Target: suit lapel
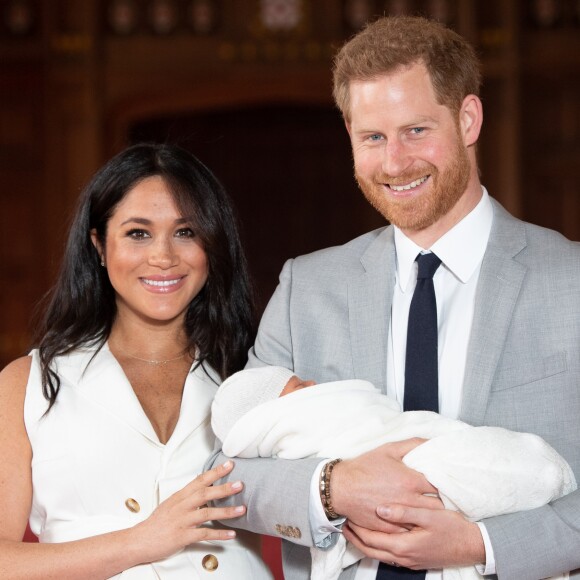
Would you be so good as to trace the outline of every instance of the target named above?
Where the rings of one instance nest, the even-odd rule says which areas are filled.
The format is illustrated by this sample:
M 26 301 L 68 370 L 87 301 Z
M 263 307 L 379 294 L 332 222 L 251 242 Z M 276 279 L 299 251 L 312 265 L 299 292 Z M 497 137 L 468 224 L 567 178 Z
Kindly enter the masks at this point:
M 466 422 L 477 425 L 483 422 L 492 383 L 505 343 L 518 297 L 527 269 L 514 258 L 526 245 L 524 224 L 510 215 L 493 199 L 494 220 L 490 237 L 481 268 L 475 300 L 475 307 L 470 340 L 468 348 L 460 418 Z
M 389 226 L 378 236 L 361 257 L 362 270 L 358 276 L 354 275 L 348 284 L 349 323 L 353 362 L 356 378 L 369 380 L 386 393 L 386 365 L 388 338 L 388 332 L 390 321 L 393 290 L 395 282 L 396 263 L 393 228 Z

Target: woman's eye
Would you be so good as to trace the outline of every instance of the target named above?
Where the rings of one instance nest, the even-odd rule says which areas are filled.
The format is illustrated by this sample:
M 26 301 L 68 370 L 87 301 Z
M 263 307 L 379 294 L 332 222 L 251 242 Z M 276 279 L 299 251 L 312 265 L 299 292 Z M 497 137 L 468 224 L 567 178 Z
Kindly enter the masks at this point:
M 192 238 L 196 236 L 191 228 L 182 228 L 178 230 L 177 229 L 176 235 L 177 237 L 184 238 Z
M 137 240 L 141 240 L 146 238 L 150 236 L 149 235 L 147 231 L 140 229 L 133 229 L 128 232 L 127 231 L 127 236 L 133 239 Z

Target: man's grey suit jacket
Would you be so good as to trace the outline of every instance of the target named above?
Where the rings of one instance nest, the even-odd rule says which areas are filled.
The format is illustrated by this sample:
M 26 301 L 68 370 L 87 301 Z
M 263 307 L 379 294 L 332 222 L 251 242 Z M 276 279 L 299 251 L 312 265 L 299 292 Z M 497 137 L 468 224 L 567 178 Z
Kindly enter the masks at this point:
M 580 482 L 580 244 L 567 240 L 558 233 L 516 220 L 493 200 L 494 215 L 492 231 L 481 268 L 465 374 L 460 419 L 474 425 L 492 425 L 540 435 L 566 458 Z M 395 278 L 396 260 L 392 226 L 371 232 L 339 247 L 330 248 L 286 262 L 278 286 L 264 314 L 249 365 L 280 365 L 294 370 L 298 376 L 320 382 L 352 378 L 367 379 L 385 391 L 387 340 Z M 246 483 L 243 499 L 249 507 L 239 526 L 270 535 L 302 535 L 284 543 L 284 567 L 287 580 L 309 579 L 310 554 L 302 545 L 312 545 L 308 521 L 309 484 L 318 460 L 292 461 L 258 459 L 237 461 L 234 477 Z M 530 580 L 580 568 L 580 491 L 539 509 L 485 520 L 495 554 L 499 579 Z M 344 572 L 340 579 L 354 578 L 354 566 Z

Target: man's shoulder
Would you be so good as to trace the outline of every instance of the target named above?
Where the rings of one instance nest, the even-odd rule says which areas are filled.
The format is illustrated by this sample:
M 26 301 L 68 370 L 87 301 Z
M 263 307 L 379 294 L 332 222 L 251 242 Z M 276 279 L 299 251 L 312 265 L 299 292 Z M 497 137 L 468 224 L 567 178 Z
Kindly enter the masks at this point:
M 386 247 L 390 238 L 391 226 L 386 226 L 361 235 L 341 245 L 329 247 L 299 256 L 294 259 L 295 267 L 304 268 L 327 268 L 346 267 L 360 265 L 361 258 L 373 245 L 378 244 Z
M 522 222 L 526 233 L 526 248 L 522 257 L 527 257 L 535 261 L 540 260 L 545 261 L 547 265 L 551 264 L 555 266 L 560 265 L 565 265 L 575 267 L 580 267 L 580 242 L 569 240 L 561 232 L 527 222 Z
M 525 261 L 533 261 L 540 260 L 555 264 L 569 260 L 580 263 L 580 242 L 570 240 L 558 231 L 524 221 L 513 216 L 496 201 L 494 207 L 494 219 L 496 223 L 492 230 L 492 238 L 490 238 L 490 244 L 498 246 L 518 252 L 518 259 Z

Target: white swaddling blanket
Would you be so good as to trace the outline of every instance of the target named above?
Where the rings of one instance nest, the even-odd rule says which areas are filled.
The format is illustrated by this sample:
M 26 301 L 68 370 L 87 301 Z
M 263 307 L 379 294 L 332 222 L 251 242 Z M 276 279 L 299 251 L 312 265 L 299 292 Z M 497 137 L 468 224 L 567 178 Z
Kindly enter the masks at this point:
M 314 457 L 354 457 L 384 443 L 419 437 L 430 439 L 406 455 L 403 460 L 406 465 L 424 474 L 428 481 L 437 488 L 446 508 L 459 511 L 473 521 L 497 515 L 539 507 L 576 489 L 575 477 L 568 463 L 541 438 L 532 434 L 519 433 L 496 427 L 475 427 L 425 411 L 401 412 L 396 403 L 385 396 L 368 381 L 348 380 L 316 385 L 258 405 L 232 422 L 232 399 L 237 396 L 234 375 L 218 389 L 212 408 L 212 428 L 223 444 L 223 452 L 230 457 L 277 457 L 287 459 Z M 329 550 L 311 549 L 313 560 L 311 579 L 316 580 L 335 580 L 342 569 L 364 556 L 340 536 L 338 543 Z M 481 578 L 473 566 L 443 570 L 443 579 L 450 580 Z

